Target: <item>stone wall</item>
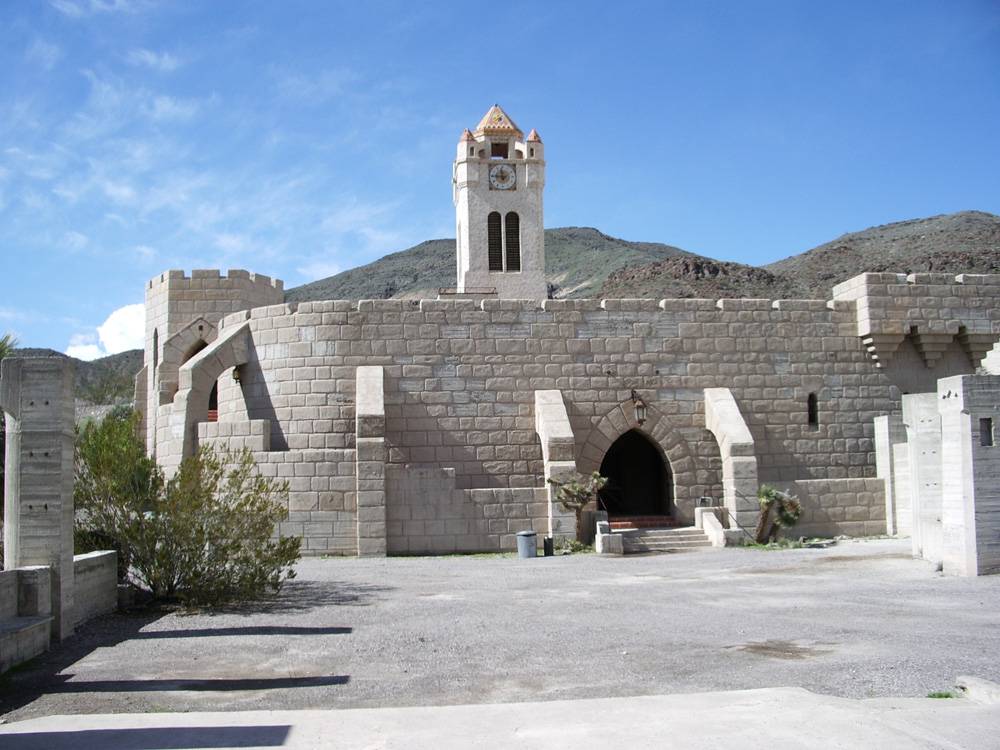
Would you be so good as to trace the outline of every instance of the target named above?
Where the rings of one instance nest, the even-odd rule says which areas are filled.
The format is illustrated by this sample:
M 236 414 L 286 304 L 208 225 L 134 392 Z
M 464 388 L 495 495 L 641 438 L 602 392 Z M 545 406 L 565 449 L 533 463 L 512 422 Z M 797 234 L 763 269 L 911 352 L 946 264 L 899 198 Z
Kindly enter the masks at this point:
M 784 534 L 789 537 L 810 536 L 826 537 L 839 535 L 856 536 L 871 536 L 885 533 L 885 500 L 882 480 L 877 478 L 801 480 L 777 484 L 779 489 L 785 490 L 798 497 L 802 504 L 802 514 L 796 526 Z
M 598 469 L 609 444 L 630 428 L 646 432 L 671 466 L 675 516 L 690 524 L 697 497 L 722 498 L 722 458 L 716 437 L 706 429 L 704 389 L 728 388 L 752 437 L 759 481 L 775 484 L 813 480 L 862 480 L 876 477 L 873 417 L 899 412 L 901 385 L 914 375 L 885 365 L 870 341 L 879 309 L 895 321 L 910 320 L 922 337 L 905 332 L 895 351 L 920 346 L 919 368 L 973 371 L 987 328 L 1000 336 L 994 277 L 951 277 L 949 282 L 868 273 L 839 290 L 836 300 L 547 300 L 543 302 L 492 299 L 331 301 L 273 305 L 227 316 L 219 324 L 221 337 L 233 326 L 249 325 L 246 363 L 239 367 L 239 379 L 219 377 L 219 427 L 198 429 L 196 438 L 219 442 L 228 423 L 241 439 L 245 424 L 268 424 L 270 451 L 259 451 L 262 458 L 298 452 L 297 472 L 327 452 L 356 453 L 355 394 L 358 367 L 380 367 L 384 377 L 385 459 L 388 465 L 453 470 L 456 490 L 543 488 L 545 473 L 542 445 L 536 430 L 535 399 L 539 391 L 560 392 L 574 437 L 577 468 L 584 473 Z M 307 550 L 356 552 L 357 543 L 333 530 L 356 522 L 356 467 L 338 459 L 315 475 L 352 484 L 299 482 L 293 493 L 297 513 L 335 514 L 320 521 L 298 517 L 292 524 L 326 524 L 315 545 L 307 532 Z M 878 522 L 874 510 L 865 518 L 821 521 L 832 532 L 871 527 Z M 648 406 L 649 419 L 640 427 L 630 406 L 633 389 Z M 816 421 L 809 421 L 809 394 L 816 395 Z M 874 303 L 888 294 L 893 305 Z
M 74 568 L 75 602 L 73 618 L 76 625 L 99 615 L 115 611 L 117 607 L 117 553 L 113 551 L 97 551 L 81 555 L 74 556 Z

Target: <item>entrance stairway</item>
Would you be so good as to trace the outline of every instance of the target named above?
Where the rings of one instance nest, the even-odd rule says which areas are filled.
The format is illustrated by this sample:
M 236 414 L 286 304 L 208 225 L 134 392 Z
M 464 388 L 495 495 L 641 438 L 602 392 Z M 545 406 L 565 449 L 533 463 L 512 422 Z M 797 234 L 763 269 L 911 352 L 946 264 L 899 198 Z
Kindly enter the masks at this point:
M 710 547 L 711 543 L 703 531 L 695 527 L 652 528 L 647 527 L 622 529 L 623 554 L 630 554 L 660 552 L 673 552 L 695 548 Z

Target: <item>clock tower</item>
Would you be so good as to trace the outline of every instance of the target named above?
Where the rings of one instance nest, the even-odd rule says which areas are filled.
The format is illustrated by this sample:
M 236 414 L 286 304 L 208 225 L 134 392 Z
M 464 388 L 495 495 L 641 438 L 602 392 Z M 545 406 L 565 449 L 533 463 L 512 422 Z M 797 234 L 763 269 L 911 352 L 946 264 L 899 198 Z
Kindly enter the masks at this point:
M 453 195 L 456 213 L 457 292 L 461 294 L 494 295 L 503 298 L 542 300 L 547 297 L 544 256 L 543 193 L 545 178 L 544 149 L 538 133 L 533 129 L 525 140 L 523 133 L 499 105 L 493 105 L 482 119 L 474 132 L 464 131 L 458 144 L 453 170 Z

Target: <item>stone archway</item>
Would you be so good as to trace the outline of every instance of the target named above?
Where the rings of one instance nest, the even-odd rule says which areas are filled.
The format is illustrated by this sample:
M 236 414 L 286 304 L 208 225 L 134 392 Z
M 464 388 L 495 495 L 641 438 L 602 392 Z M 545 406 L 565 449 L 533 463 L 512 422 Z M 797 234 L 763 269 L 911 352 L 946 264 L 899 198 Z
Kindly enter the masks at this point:
M 655 447 L 662 459 L 664 466 L 669 468 L 669 502 L 667 510 L 673 516 L 680 507 L 682 515 L 692 513 L 691 509 L 700 495 L 700 485 L 696 472 L 696 462 L 686 440 L 672 424 L 670 419 L 651 404 L 647 404 L 647 417 L 643 425 L 637 425 L 630 405 L 624 403 L 618 405 L 606 414 L 590 429 L 577 460 L 578 470 L 583 474 L 599 471 L 608 451 L 621 436 L 630 431 L 638 432 Z
M 669 463 L 655 444 L 641 431 L 634 429 L 622 434 L 608 449 L 601 464 L 600 473 L 608 480 L 600 495 L 602 505 L 611 517 L 620 516 L 666 516 L 671 514 L 673 485 Z

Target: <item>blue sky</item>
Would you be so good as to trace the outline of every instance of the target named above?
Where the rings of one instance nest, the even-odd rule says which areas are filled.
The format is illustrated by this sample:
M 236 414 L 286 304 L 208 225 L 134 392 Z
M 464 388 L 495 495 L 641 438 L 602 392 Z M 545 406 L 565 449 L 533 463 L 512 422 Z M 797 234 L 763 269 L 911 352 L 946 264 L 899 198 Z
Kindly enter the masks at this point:
M 364 263 L 429 238 L 454 236 L 450 173 L 456 140 L 496 100 L 526 130 L 537 127 L 547 147 L 546 226 L 587 225 L 627 239 L 667 242 L 709 256 L 755 264 L 769 262 L 870 225 L 967 209 L 1000 212 L 1000 4 L 983 0 L 940 2 L 513 2 L 214 2 L 138 0 L 11 0 L 0 10 L 0 331 L 15 332 L 23 345 L 46 346 L 89 358 L 141 345 L 143 282 L 165 268 L 244 268 L 285 279 L 287 288 Z

